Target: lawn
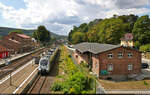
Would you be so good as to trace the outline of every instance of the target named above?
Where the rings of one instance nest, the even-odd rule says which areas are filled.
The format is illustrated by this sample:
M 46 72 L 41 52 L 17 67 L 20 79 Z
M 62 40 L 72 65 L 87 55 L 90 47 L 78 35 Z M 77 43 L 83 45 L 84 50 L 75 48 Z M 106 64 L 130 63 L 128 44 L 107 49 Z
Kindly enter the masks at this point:
M 133 89 L 136 90 L 143 90 L 146 89 L 144 90 L 149 89 L 150 91 L 150 80 L 135 81 L 121 82 L 114 82 L 106 80 L 103 80 L 99 79 L 99 81 L 103 87 L 107 90 L 111 90 L 115 89 L 118 90 L 116 89 L 129 90 Z

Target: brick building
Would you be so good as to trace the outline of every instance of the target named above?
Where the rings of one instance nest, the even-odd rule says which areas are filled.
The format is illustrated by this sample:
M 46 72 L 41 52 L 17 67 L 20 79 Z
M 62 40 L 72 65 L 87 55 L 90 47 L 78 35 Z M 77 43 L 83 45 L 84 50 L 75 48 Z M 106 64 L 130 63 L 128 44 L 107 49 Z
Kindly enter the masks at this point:
M 81 43 L 74 46 L 75 50 L 74 55 L 75 58 L 79 64 L 83 62 L 89 63 L 87 64 L 92 67 L 92 71 L 100 78 L 104 78 L 105 79 L 110 78 L 116 80 L 124 80 L 128 78 L 132 78 L 140 74 L 141 72 L 141 53 L 138 51 L 132 48 L 120 46 L 121 45 L 100 44 L 96 43 L 91 43 L 83 42 L 85 43 Z
M 33 42 L 31 38 L 31 37 L 28 36 L 23 34 L 19 34 L 14 32 L 12 33 L 11 33 L 8 35 L 3 37 L 2 42 L 0 44 L 6 47 L 11 50 L 11 53 L 21 53 L 29 51 L 31 51 L 33 48 L 34 47 Z

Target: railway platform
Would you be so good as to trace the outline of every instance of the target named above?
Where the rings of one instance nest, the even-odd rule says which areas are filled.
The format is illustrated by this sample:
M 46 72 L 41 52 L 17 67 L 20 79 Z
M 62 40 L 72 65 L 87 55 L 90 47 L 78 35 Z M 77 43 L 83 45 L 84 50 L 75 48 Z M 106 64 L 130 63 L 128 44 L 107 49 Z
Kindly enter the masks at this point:
M 30 54 L 43 48 L 40 48 L 40 49 L 29 52 L 26 53 L 13 55 L 9 58 L 4 59 L 0 59 L 0 65 L 6 64 L 5 63 L 10 61 L 11 60 L 12 61 L 25 56 Z
M 37 73 L 37 69 L 38 65 L 37 64 L 33 64 L 33 60 L 31 60 L 31 61 L 19 68 L 18 70 L 11 73 L 11 78 L 10 75 L 8 75 L 2 79 L 0 81 L 0 90 L 1 94 L 11 94 L 9 93 L 13 94 L 11 93 L 16 94 L 21 93 L 23 90 L 33 78 Z

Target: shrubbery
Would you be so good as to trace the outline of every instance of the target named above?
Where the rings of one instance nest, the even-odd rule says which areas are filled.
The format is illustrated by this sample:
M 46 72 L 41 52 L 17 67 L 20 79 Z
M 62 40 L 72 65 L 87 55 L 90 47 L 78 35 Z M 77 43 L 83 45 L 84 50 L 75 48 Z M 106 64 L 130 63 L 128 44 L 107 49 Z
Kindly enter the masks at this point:
M 93 84 L 90 82 L 94 82 L 90 80 L 93 80 L 92 77 L 90 77 L 86 75 L 74 64 L 70 56 L 68 55 L 66 55 L 65 61 L 64 59 L 65 64 L 63 64 L 64 68 L 63 68 L 65 73 L 67 74 L 67 77 L 60 77 L 63 78 L 63 81 L 58 81 L 54 82 L 54 83 L 51 88 L 51 90 L 56 91 L 60 91 L 64 93 L 65 94 L 74 94 L 89 93 L 87 92 L 93 89 L 93 88 L 91 84 Z
M 146 52 L 150 51 L 150 44 L 145 44 L 147 45 L 143 45 L 140 47 L 140 51 L 145 52 Z

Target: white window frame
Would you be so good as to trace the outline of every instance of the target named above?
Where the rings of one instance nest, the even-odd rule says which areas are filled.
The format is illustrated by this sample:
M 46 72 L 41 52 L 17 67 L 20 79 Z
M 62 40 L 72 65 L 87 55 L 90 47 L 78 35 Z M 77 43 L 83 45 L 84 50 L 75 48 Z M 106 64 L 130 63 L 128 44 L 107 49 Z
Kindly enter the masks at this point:
M 133 65 L 132 64 L 128 64 L 128 69 L 129 71 L 133 70 Z
M 132 58 L 133 54 L 132 52 L 128 52 L 128 58 Z
M 109 71 L 113 71 L 113 64 L 112 63 L 107 65 L 107 70 Z
M 123 52 L 118 52 L 118 58 L 123 58 Z
M 113 57 L 113 53 L 109 53 L 108 55 L 107 53 L 107 57 L 110 59 L 114 58 Z

